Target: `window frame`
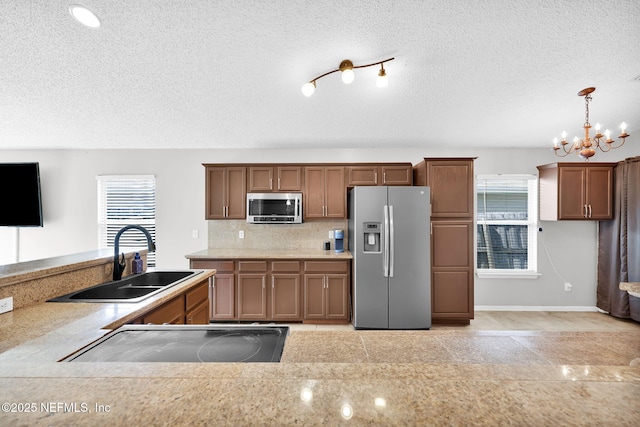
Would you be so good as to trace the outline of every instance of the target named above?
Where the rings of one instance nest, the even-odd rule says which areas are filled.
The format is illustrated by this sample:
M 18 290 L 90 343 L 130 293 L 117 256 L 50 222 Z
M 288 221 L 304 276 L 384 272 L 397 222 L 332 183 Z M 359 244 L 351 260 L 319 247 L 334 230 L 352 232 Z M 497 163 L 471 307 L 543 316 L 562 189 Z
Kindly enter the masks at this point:
M 151 235 L 153 240 L 156 241 L 156 228 L 157 222 L 156 199 L 156 179 L 155 175 L 96 175 L 97 187 L 97 219 L 98 247 L 113 249 L 115 234 L 112 228 L 109 232 L 109 227 L 119 228 L 132 224 L 139 225 L 148 230 Z M 107 218 L 108 201 L 107 198 L 107 183 L 115 181 L 128 181 L 132 183 L 138 182 L 143 185 L 153 187 L 152 218 L 147 218 L 143 219 L 134 217 L 118 219 L 111 219 Z M 141 249 L 147 247 L 147 239 L 140 231 L 134 230 L 129 230 L 121 236 L 119 244 L 120 249 L 127 248 L 134 248 Z M 149 252 L 147 255 L 147 267 L 156 267 L 156 252 Z M 148 202 L 144 207 L 140 203 L 139 208 L 149 210 Z M 135 194 L 133 191 L 129 194 Z
M 474 244 L 474 266 L 475 274 L 480 278 L 500 278 L 511 279 L 515 278 L 526 279 L 537 279 L 540 275 L 537 270 L 538 253 L 537 246 L 538 214 L 538 176 L 534 174 L 478 174 L 475 178 L 474 198 L 476 207 L 475 211 Z M 504 224 L 507 225 L 524 225 L 528 226 L 527 235 L 527 269 L 488 269 L 478 268 L 478 238 L 477 234 L 478 226 L 483 224 L 490 225 Z M 478 211 L 480 207 L 478 203 L 478 189 L 480 180 L 492 180 L 490 179 L 498 180 L 511 179 L 515 180 L 522 179 L 528 181 L 527 190 L 528 220 L 478 220 Z

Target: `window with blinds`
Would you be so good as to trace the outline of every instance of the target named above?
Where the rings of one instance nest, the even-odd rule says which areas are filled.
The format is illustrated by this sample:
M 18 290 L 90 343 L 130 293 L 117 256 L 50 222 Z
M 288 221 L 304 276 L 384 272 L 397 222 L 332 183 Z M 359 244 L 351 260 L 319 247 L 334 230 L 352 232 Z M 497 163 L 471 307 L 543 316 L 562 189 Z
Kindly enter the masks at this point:
M 537 269 L 536 231 L 537 197 L 536 175 L 479 175 L 476 182 L 477 202 L 477 270 L 506 270 L 533 271 Z
M 151 175 L 106 175 L 97 177 L 98 189 L 98 218 L 99 234 L 98 238 L 100 247 L 113 249 L 115 236 L 120 229 L 127 225 L 139 225 L 148 230 L 156 242 L 155 209 L 155 177 Z M 147 237 L 137 229 L 130 229 L 123 233 L 120 238 L 119 245 L 121 252 L 126 248 L 147 248 Z M 147 256 L 147 267 L 154 267 L 156 259 L 155 252 L 149 252 Z

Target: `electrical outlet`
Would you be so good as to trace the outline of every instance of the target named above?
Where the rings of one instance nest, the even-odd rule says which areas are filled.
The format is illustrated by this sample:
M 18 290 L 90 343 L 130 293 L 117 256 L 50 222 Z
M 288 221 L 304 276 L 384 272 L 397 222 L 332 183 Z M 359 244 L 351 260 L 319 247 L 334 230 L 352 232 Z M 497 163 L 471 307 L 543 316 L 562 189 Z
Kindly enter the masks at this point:
M 565 282 L 564 286 L 565 292 L 571 292 L 572 290 L 572 284 L 568 282 Z
M 197 229 L 193 229 L 195 230 L 192 230 L 192 238 L 197 239 L 199 236 L 199 231 Z
M 1 300 L 0 301 L 0 314 L 8 312 L 13 310 L 13 297 L 8 297 Z
M 239 230 L 239 237 L 240 239 L 244 239 L 245 235 L 244 230 Z
M 334 232 L 333 230 L 329 230 L 328 235 L 329 239 L 333 239 L 334 237 Z

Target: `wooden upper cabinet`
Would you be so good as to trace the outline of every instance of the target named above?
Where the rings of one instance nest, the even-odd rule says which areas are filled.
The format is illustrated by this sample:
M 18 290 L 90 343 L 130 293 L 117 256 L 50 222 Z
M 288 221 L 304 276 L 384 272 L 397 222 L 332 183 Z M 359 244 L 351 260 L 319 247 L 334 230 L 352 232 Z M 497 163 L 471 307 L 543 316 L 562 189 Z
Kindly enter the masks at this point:
M 248 192 L 292 191 L 302 191 L 302 176 L 301 167 L 288 165 L 278 165 L 274 166 L 268 165 L 258 165 L 249 167 L 249 179 Z
M 206 206 L 205 219 L 244 219 L 246 215 L 246 167 L 232 167 L 206 166 Z
M 538 167 L 539 173 L 539 210 L 541 220 L 607 220 L 613 218 L 613 169 L 617 163 L 555 163 Z
M 304 196 L 303 207 L 305 219 L 318 219 L 322 218 L 341 219 L 346 218 L 346 189 L 344 177 L 345 171 L 343 166 L 309 166 L 304 168 Z
M 431 217 L 464 218 L 474 218 L 474 207 L 473 203 L 474 193 L 473 158 L 433 159 L 426 158 L 414 167 L 414 185 L 422 185 L 430 187 L 432 207 Z
M 412 167 L 410 163 L 405 164 L 368 164 L 347 166 L 347 186 L 351 187 L 356 185 L 365 186 L 384 185 L 388 186 L 399 185 L 412 185 Z

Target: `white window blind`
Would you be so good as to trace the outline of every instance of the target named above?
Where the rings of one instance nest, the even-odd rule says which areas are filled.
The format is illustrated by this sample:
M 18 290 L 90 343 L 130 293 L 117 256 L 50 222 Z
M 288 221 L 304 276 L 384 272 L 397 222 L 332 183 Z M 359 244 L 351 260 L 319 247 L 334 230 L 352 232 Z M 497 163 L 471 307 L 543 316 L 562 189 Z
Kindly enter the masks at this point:
M 477 193 L 477 269 L 485 271 L 529 271 L 534 272 L 537 268 L 536 224 L 537 206 L 537 188 L 535 175 L 482 175 L 477 177 L 476 189 Z
M 98 238 L 100 247 L 113 248 L 115 236 L 120 229 L 127 225 L 139 225 L 148 230 L 156 242 L 155 207 L 155 177 L 151 175 L 103 175 L 97 176 L 98 190 L 98 218 L 99 234 Z M 119 245 L 121 252 L 126 248 L 144 248 L 148 246 L 146 236 L 138 230 L 130 229 L 123 233 L 120 238 Z M 147 256 L 147 267 L 154 267 L 156 258 L 155 252 L 149 252 Z

